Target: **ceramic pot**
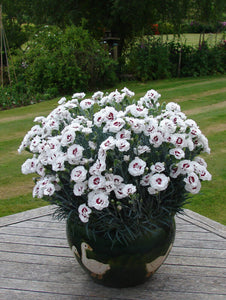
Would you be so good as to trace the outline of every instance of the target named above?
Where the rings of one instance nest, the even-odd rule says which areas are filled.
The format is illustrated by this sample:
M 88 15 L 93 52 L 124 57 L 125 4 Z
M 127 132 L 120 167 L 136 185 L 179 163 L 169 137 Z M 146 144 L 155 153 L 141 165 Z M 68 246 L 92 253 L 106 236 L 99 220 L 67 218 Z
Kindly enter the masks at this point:
M 67 223 L 67 237 L 69 245 L 81 266 L 85 269 L 95 282 L 108 286 L 117 288 L 133 286 L 143 283 L 160 267 L 168 255 L 172 247 L 175 235 L 175 225 L 174 218 L 171 218 L 168 226 L 158 224 L 157 228 L 137 239 L 127 245 L 116 242 L 112 248 L 112 244 L 110 240 L 99 237 L 95 239 L 91 238 L 92 234 L 88 235 L 84 227 L 80 226 L 73 221 L 73 218 L 68 218 Z

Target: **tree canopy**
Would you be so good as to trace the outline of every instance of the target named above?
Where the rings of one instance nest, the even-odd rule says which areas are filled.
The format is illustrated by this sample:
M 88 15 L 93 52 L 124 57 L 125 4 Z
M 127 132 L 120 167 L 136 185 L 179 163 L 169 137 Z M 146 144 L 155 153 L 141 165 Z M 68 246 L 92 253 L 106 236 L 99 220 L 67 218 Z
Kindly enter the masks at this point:
M 170 22 L 174 27 L 175 34 L 180 34 L 181 25 L 183 20 L 189 17 L 196 21 L 206 23 L 218 20 L 219 21 L 225 11 L 225 0 L 160 0 L 156 1 L 152 0 L 145 0 L 141 1 L 135 0 L 84 0 L 69 0 L 65 1 L 53 0 L 38 0 L 34 1 L 26 0 L 2 0 L 3 10 L 9 20 L 15 20 L 20 24 L 26 23 L 56 25 L 63 27 L 73 24 L 79 25 L 83 22 L 88 30 L 97 37 L 103 36 L 104 30 L 110 30 L 114 35 L 119 36 L 122 44 L 125 40 L 146 32 L 151 31 L 151 25 L 160 21 L 165 22 Z

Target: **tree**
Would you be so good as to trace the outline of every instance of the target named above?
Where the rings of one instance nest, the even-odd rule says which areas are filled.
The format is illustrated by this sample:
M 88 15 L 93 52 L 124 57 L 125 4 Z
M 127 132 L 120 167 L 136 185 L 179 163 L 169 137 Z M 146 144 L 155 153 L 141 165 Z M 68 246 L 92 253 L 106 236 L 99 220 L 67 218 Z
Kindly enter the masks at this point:
M 203 31 L 200 35 L 200 45 L 204 42 L 205 36 L 205 27 L 211 24 L 216 24 L 214 23 L 219 22 L 225 11 L 225 0 L 193 0 L 192 2 L 192 6 L 193 18 L 201 24 L 203 25 Z
M 169 22 L 174 25 L 175 34 L 181 34 L 181 23 L 192 13 L 197 20 L 203 23 L 213 22 L 215 20 L 219 20 L 220 16 L 225 9 L 225 0 L 160 0 L 156 1 L 152 0 L 145 0 L 141 1 L 135 0 L 79 0 L 69 0 L 65 1 L 53 0 L 37 0 L 33 1 L 27 0 L 2 0 L 3 8 L 9 20 L 16 20 L 18 24 L 27 23 L 56 25 L 63 27 L 73 24 L 78 25 L 82 22 L 89 31 L 97 38 L 103 37 L 105 30 L 110 30 L 112 34 L 120 38 L 120 46 L 122 49 L 126 42 L 130 41 L 133 37 L 145 33 L 151 33 L 151 25 L 161 20 Z

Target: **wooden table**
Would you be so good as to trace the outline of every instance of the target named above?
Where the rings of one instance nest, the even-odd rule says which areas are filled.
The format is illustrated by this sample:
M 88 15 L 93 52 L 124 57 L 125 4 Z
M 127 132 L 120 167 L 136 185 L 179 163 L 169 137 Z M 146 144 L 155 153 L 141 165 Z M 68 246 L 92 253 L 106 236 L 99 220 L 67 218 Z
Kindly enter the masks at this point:
M 204 299 L 212 300 L 226 299 L 226 227 L 186 209 L 186 215 L 181 215 L 176 218 L 177 228 L 176 239 L 172 251 L 165 262 L 149 281 L 142 285 L 133 288 L 119 289 L 106 288 L 91 281 L 75 260 L 67 244 L 65 229 L 65 223 L 52 219 L 51 214 L 53 208 L 49 206 L 6 217 L 0 218 L 0 300 L 26 299 L 52 299 L 56 300 L 67 299 L 77 299 L 115 300 L 119 299 L 140 300 L 145 299 L 149 300 L 162 299 L 166 300 L 171 299 L 175 300 Z

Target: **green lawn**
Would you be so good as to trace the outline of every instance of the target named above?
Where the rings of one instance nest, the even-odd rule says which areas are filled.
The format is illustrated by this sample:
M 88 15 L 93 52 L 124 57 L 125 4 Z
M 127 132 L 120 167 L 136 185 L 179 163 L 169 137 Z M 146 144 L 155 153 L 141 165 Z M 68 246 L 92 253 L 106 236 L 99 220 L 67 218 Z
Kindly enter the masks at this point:
M 166 102 L 173 101 L 178 102 L 189 117 L 193 118 L 199 125 L 203 133 L 208 137 L 211 150 L 211 155 L 204 156 L 208 164 L 208 169 L 213 176 L 212 182 L 203 182 L 201 193 L 192 197 L 192 202 L 186 207 L 219 222 L 226 225 L 226 208 L 225 199 L 226 189 L 225 185 L 226 179 L 225 154 L 226 150 L 226 103 L 225 99 L 226 93 L 226 76 L 215 76 L 213 77 L 191 78 L 154 81 L 143 83 L 133 82 L 121 83 L 116 88 L 120 89 L 126 86 L 135 92 L 138 97 L 144 95 L 146 91 L 152 88 L 155 89 L 162 95 L 161 100 Z M 24 135 L 33 125 L 33 119 L 37 116 L 43 115 L 46 116 L 53 108 L 57 106 L 57 99 L 43 102 L 25 107 L 16 108 L 6 111 L 0 111 L 0 216 L 7 215 L 44 205 L 46 205 L 45 201 L 32 199 L 32 188 L 33 186 L 32 175 L 23 175 L 20 171 L 21 165 L 29 155 L 25 153 L 18 155 L 17 150 Z
M 163 39 L 165 42 L 168 38 L 168 41 L 171 41 L 175 39 L 175 41 L 177 41 L 187 45 L 193 46 L 197 46 L 199 43 L 200 34 L 198 33 L 187 33 L 181 35 L 180 38 L 177 38 L 172 34 L 167 35 L 163 35 Z M 217 33 L 206 33 L 205 36 L 205 40 L 208 44 L 209 46 L 213 46 L 217 43 L 218 43 L 223 39 L 225 38 L 225 34 L 221 33 L 215 34 Z

